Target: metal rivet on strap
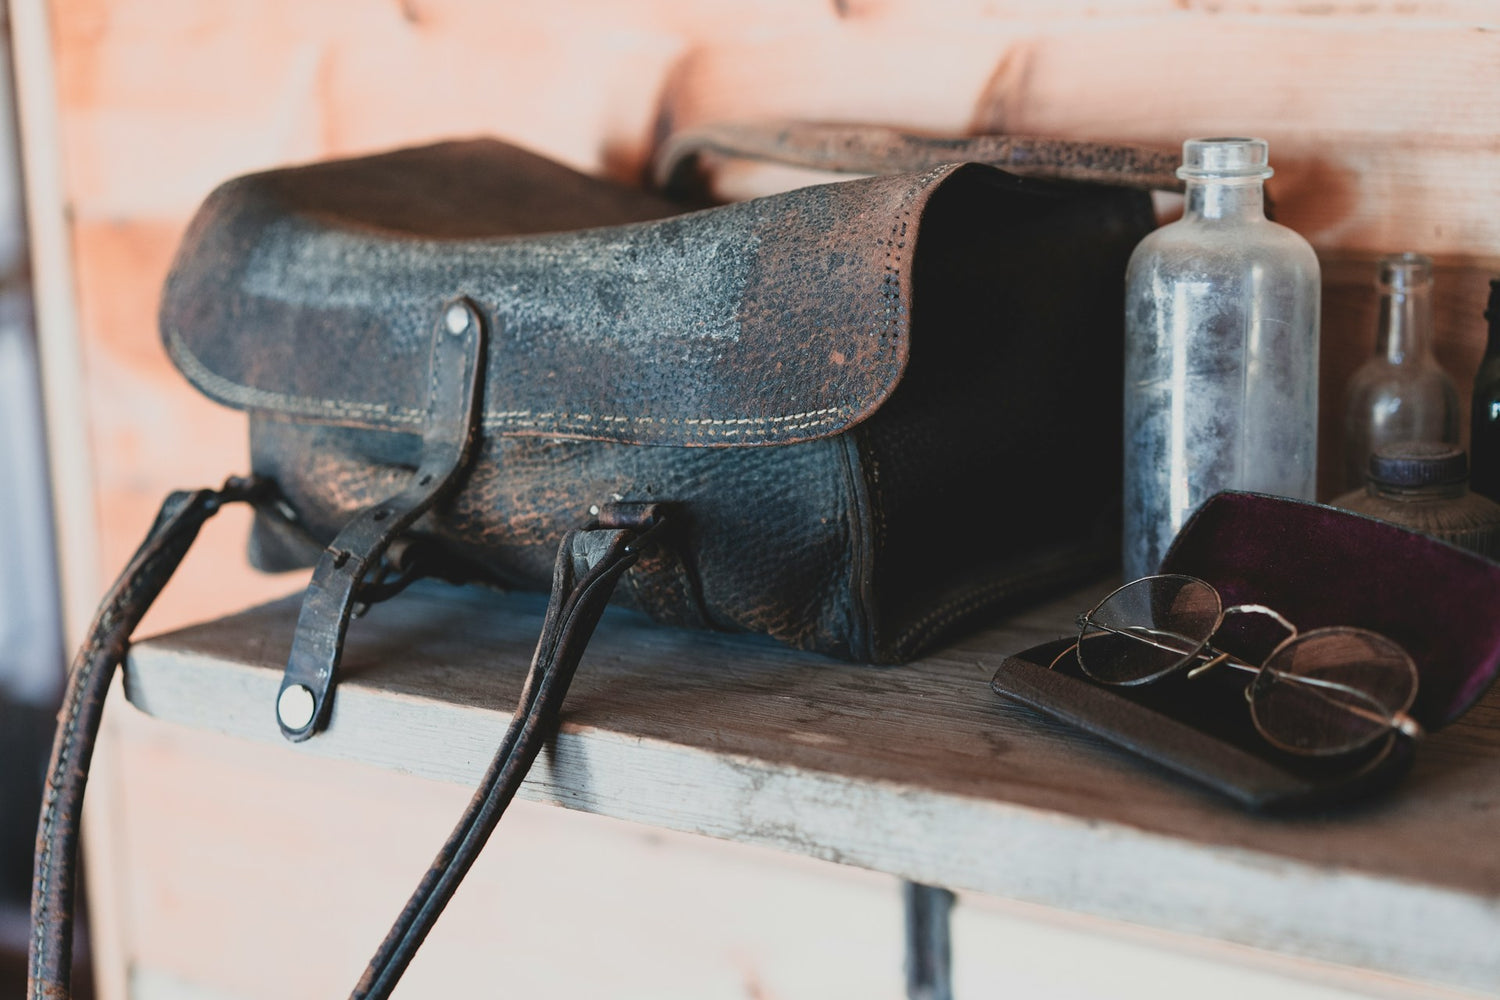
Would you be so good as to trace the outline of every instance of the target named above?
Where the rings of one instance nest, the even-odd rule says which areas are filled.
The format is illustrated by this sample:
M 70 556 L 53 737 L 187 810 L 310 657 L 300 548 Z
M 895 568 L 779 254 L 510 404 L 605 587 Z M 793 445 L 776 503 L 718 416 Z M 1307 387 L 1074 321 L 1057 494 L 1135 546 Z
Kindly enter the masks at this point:
M 300 685 L 290 685 L 283 690 L 278 698 L 277 707 L 278 718 L 282 726 L 290 730 L 299 731 L 305 728 L 312 721 L 315 704 L 313 694 L 307 687 Z
M 446 330 L 453 335 L 460 335 L 468 329 L 471 321 L 471 314 L 469 309 L 464 303 L 455 302 L 447 309 L 444 319 Z

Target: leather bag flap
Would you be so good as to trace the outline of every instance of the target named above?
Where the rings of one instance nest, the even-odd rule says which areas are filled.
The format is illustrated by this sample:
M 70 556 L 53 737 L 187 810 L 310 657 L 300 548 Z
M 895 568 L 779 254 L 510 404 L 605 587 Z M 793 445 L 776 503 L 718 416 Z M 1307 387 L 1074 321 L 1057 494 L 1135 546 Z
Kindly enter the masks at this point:
M 201 391 L 227 405 L 299 419 L 384 430 L 421 430 L 429 334 L 444 301 L 466 295 L 492 323 L 483 419 L 488 433 L 679 445 L 760 445 L 786 443 L 839 433 L 873 413 L 894 390 L 906 367 L 911 337 L 912 263 L 931 196 L 941 185 L 972 184 L 975 197 L 1049 196 L 1049 186 L 985 167 L 948 165 L 920 173 L 843 182 L 686 214 L 654 195 L 599 180 L 500 142 L 479 139 L 245 176 L 215 190 L 193 221 L 167 284 L 161 315 L 163 337 L 174 362 Z

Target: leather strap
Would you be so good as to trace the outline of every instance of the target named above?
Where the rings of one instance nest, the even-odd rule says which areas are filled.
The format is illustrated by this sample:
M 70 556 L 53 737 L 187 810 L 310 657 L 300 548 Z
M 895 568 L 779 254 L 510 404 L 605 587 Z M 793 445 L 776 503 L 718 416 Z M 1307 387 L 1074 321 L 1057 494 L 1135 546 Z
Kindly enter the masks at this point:
M 480 311 L 469 300 L 459 299 L 447 304 L 432 331 L 422 457 L 405 490 L 354 515 L 321 555 L 307 588 L 277 702 L 277 716 L 282 735 L 295 742 L 305 741 L 328 723 L 335 681 L 349 624 L 367 577 L 395 540 L 433 505 L 455 490 L 474 450 L 482 407 L 486 330 Z
M 390 995 L 417 950 L 488 839 L 546 741 L 554 732 L 565 695 L 585 648 L 619 579 L 636 559 L 646 537 L 662 522 L 656 505 L 617 505 L 603 509 L 596 524 L 567 533 L 559 548 L 548 609 L 516 713 L 471 802 L 354 989 L 350 1000 L 382 1000 Z
M 72 668 L 56 734 L 39 827 L 34 871 L 28 1000 L 67 1000 L 71 995 L 72 940 L 81 809 L 91 759 L 110 683 L 129 646 L 130 635 L 177 568 L 203 524 L 227 502 L 248 502 L 269 507 L 277 497 L 267 480 L 231 478 L 222 489 L 173 493 L 165 502 L 144 542 L 106 595 Z M 656 504 L 619 504 L 604 508 L 592 524 L 567 534 L 560 545 L 548 609 L 515 717 L 468 808 L 376 954 L 352 996 L 364 1000 L 388 997 L 418 948 L 479 853 L 555 726 L 568 688 L 586 646 L 619 579 L 636 560 L 647 539 L 663 521 Z
M 73 662 L 56 732 L 39 824 L 33 882 L 28 1000 L 65 1000 L 69 997 L 80 816 L 87 776 L 105 701 L 115 670 L 126 654 L 132 632 L 182 560 L 202 525 L 227 502 L 268 502 L 273 492 L 267 481 L 252 478 L 229 480 L 222 489 L 174 493 L 165 501 L 147 537 L 103 599 L 84 644 Z
M 1180 154 L 1131 145 L 996 134 L 957 137 L 917 135 L 882 126 L 792 121 L 713 123 L 672 134 L 655 157 L 654 180 L 661 190 L 677 195 L 690 194 L 702 186 L 696 174 L 700 159 L 707 157 L 742 159 L 848 174 L 885 174 L 922 172 L 946 163 L 982 162 L 1018 175 L 1146 189 L 1182 190 L 1175 171 L 1180 162 Z

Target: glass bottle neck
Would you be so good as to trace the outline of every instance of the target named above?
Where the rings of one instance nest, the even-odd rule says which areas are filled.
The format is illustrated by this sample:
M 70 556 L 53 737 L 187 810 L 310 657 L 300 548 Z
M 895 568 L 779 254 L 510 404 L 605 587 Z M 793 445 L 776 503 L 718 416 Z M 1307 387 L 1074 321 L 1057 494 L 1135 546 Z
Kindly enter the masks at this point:
M 1210 220 L 1240 220 L 1247 221 L 1264 219 L 1264 181 L 1258 178 L 1219 180 L 1188 180 L 1185 190 L 1184 218 Z
M 1424 357 L 1431 347 L 1433 321 L 1432 317 L 1431 284 L 1400 290 L 1385 291 L 1381 298 L 1376 348 L 1376 353 L 1392 364 L 1399 364 Z

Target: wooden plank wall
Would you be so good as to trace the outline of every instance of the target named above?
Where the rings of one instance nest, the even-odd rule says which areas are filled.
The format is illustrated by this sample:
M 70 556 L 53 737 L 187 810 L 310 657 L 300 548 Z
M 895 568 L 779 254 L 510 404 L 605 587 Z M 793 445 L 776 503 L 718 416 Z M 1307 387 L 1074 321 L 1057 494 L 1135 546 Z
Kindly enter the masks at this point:
M 631 181 L 640 177 L 653 148 L 669 130 L 715 119 L 768 116 L 874 121 L 941 132 L 1003 131 L 1176 146 L 1187 135 L 1249 133 L 1270 139 L 1279 217 L 1312 240 L 1325 264 L 1323 388 L 1325 469 L 1336 468 L 1340 386 L 1373 344 L 1372 259 L 1383 251 L 1418 250 L 1438 257 L 1438 356 L 1466 392 L 1482 346 L 1485 283 L 1500 267 L 1500 10 L 1484 0 L 776 0 L 749 5 L 687 0 L 578 0 L 501 4 L 477 0 L 69 0 L 50 3 L 62 161 L 78 301 L 82 364 L 79 399 L 53 404 L 84 408 L 90 441 L 101 576 L 123 564 L 167 490 L 216 481 L 245 467 L 244 419 L 194 395 L 166 361 L 154 328 L 157 294 L 189 214 L 218 181 L 248 170 L 460 135 L 495 134 L 581 167 Z M 290 581 L 259 578 L 242 564 L 243 517 L 211 531 L 148 623 L 160 628 L 290 589 Z M 123 757 L 122 781 L 149 783 L 146 758 Z M 766 175 L 732 178 L 744 193 L 779 183 Z
M 542 5 L 500 5 L 454 0 L 204 3 L 193 0 L 96 0 L 53 5 L 60 104 L 105 569 L 120 565 L 162 494 L 174 485 L 208 482 L 243 466 L 242 419 L 195 397 L 167 364 L 154 331 L 156 296 L 181 230 L 198 201 L 221 179 L 251 169 L 457 135 L 496 134 L 586 168 L 634 180 L 665 130 L 726 117 L 788 116 L 879 121 L 943 132 L 996 130 L 1174 146 L 1190 134 L 1241 132 L 1269 137 L 1278 176 L 1271 184 L 1281 218 L 1312 240 L 1327 265 L 1324 400 L 1338 404 L 1341 384 L 1373 340 L 1370 260 L 1383 251 L 1416 249 L 1439 257 L 1439 358 L 1465 386 L 1478 360 L 1486 276 L 1500 268 L 1500 12 L 1486 3 L 1017 2 L 885 0 L 785 0 L 746 6 L 667 0 L 639 3 L 568 0 Z M 211 611 L 257 587 L 235 569 L 238 540 L 230 530 L 206 570 L 169 597 L 160 621 Z
M 1373 342 L 1370 260 L 1382 251 L 1419 250 L 1439 258 L 1439 358 L 1466 388 L 1480 353 L 1486 276 L 1500 271 L 1500 12 L 1490 3 L 1033 0 L 780 0 L 751 6 L 667 0 L 639 3 L 573 0 L 531 5 L 452 0 L 206 3 L 195 0 L 93 0 L 52 5 L 63 149 L 74 245 L 104 570 L 120 566 L 162 494 L 172 486 L 209 482 L 244 466 L 243 420 L 194 396 L 165 361 L 153 323 L 158 290 L 187 217 L 214 183 L 246 170 L 457 135 L 494 134 L 538 149 L 579 167 L 634 180 L 665 130 L 717 119 L 760 115 L 869 120 L 952 133 L 991 130 L 1174 145 L 1191 134 L 1242 132 L 1269 137 L 1278 174 L 1271 186 L 1281 217 L 1315 243 L 1326 266 L 1324 394 L 1326 412 L 1336 412 L 1342 383 Z M 211 536 L 212 557 L 189 564 L 189 584 L 168 595 L 158 623 L 209 612 L 268 588 L 239 570 L 237 530 Z M 1324 456 L 1338 446 L 1325 419 Z

